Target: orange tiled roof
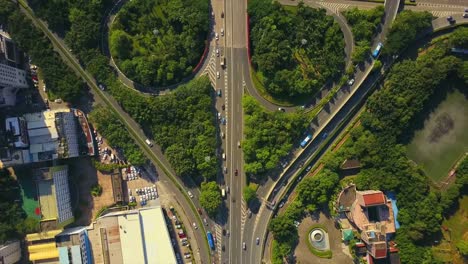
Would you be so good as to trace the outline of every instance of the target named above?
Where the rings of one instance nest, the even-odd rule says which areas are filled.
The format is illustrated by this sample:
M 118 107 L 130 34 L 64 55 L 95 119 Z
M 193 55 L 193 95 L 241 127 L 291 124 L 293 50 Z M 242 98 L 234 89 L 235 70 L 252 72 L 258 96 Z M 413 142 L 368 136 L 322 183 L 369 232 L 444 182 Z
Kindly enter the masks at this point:
M 364 206 L 370 206 L 382 204 L 385 204 L 385 198 L 383 193 L 381 192 L 379 192 L 377 193 L 363 194 Z

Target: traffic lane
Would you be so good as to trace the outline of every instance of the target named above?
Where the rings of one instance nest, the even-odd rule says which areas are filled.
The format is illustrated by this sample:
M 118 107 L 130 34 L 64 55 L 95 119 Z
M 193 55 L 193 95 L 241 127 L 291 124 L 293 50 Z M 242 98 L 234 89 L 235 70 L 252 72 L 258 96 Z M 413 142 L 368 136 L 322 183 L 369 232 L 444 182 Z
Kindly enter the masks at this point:
M 465 0 L 417 0 L 417 5 L 425 5 L 429 4 L 436 5 L 455 5 L 464 6 L 468 7 L 468 2 Z
M 233 32 L 233 39 L 232 48 L 246 48 L 247 46 L 247 1 L 243 1 L 233 1 L 232 7 L 233 21 L 235 21 L 235 24 Z

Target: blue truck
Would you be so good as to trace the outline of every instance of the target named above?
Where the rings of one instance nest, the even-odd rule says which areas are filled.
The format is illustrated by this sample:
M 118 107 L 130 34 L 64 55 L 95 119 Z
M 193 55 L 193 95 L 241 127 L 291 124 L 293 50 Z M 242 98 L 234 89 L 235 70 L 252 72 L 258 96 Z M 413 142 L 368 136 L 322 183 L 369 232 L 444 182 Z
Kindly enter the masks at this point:
M 216 249 L 215 248 L 213 237 L 210 231 L 208 231 L 207 234 L 207 238 L 209 245 L 211 249 L 212 250 Z

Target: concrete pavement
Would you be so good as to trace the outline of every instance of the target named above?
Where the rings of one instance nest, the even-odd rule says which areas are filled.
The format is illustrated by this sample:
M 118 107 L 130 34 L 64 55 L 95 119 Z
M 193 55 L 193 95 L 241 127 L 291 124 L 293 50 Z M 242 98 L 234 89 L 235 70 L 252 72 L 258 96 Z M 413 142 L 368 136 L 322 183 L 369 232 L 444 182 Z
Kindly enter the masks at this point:
M 83 78 L 91 88 L 90 91 L 96 99 L 110 107 L 115 112 L 116 112 L 123 123 L 127 128 L 130 135 L 134 138 L 145 154 L 156 166 L 159 170 L 160 179 L 170 181 L 174 183 L 171 187 L 171 192 L 178 194 L 181 199 L 179 200 L 181 205 L 190 218 L 197 222 L 202 229 L 204 228 L 197 212 L 193 210 L 190 204 L 194 202 L 187 199 L 182 187 L 184 185 L 175 175 L 172 169 L 158 148 L 154 147 L 150 149 L 143 141 L 147 138 L 139 126 L 120 106 L 112 97 L 98 88 L 94 82 L 94 78 L 81 68 L 77 60 L 58 36 L 49 31 L 45 23 L 33 16 L 31 11 L 23 7 L 27 4 L 23 1 L 20 1 L 21 10 L 32 20 L 33 24 L 41 30 L 48 36 L 56 50 L 75 72 Z M 207 244 L 203 232 L 195 235 L 198 243 L 204 247 L 200 252 L 200 256 L 204 263 L 209 263 L 211 259 L 206 248 Z

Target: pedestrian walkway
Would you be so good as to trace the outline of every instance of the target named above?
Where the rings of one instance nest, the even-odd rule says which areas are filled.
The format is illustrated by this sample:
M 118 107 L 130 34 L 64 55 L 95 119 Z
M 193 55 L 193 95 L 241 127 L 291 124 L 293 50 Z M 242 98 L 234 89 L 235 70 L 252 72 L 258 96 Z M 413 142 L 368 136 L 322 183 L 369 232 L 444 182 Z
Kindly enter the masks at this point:
M 223 238 L 222 233 L 222 228 L 221 226 L 216 224 L 214 233 L 216 238 L 216 251 L 219 259 L 221 259 L 222 251 Z
M 450 16 L 458 12 L 452 11 L 429 11 L 433 16 L 438 17 L 445 17 Z
M 202 75 L 208 75 L 208 76 L 213 87 L 216 87 L 216 56 L 215 52 L 210 52 L 209 59 L 207 67 L 203 70 Z
M 455 5 L 446 4 L 430 3 L 426 3 L 422 2 L 424 3 L 417 3 L 417 6 L 420 7 L 428 7 L 438 9 L 443 9 L 448 8 L 459 9 L 464 7 L 465 6 Z M 464 10 L 462 9 L 461 9 L 462 11 Z
M 319 2 L 320 5 L 334 13 L 339 14 L 341 14 L 342 11 L 347 9 L 351 6 L 349 4 L 339 3 L 321 2 Z

